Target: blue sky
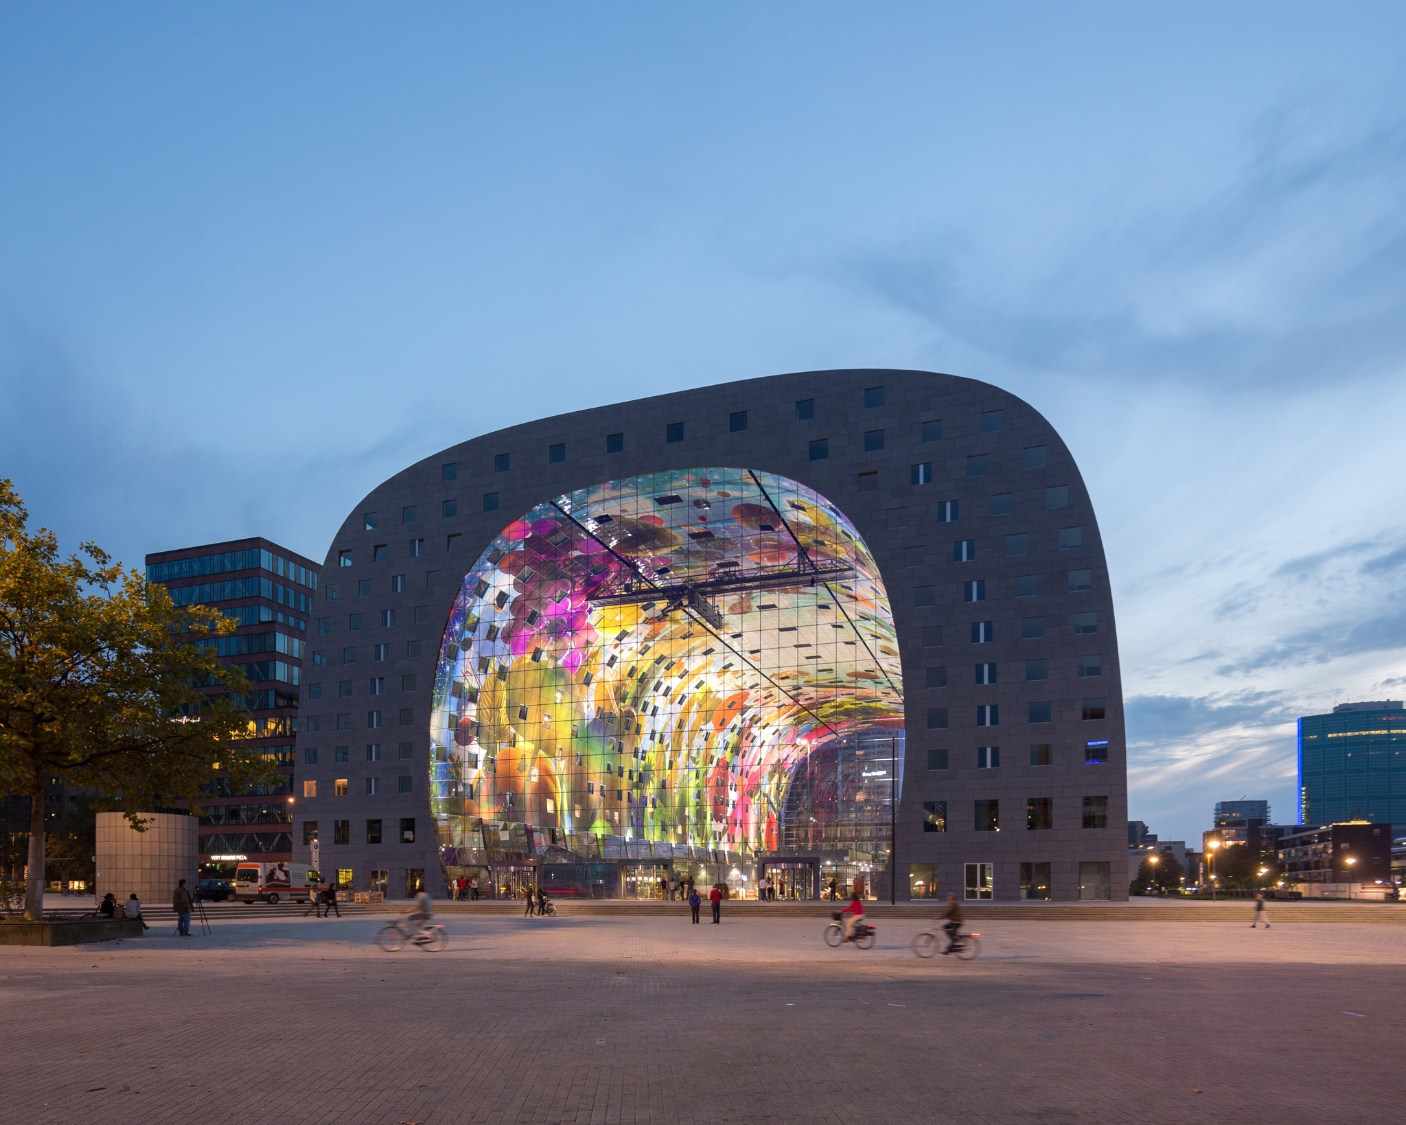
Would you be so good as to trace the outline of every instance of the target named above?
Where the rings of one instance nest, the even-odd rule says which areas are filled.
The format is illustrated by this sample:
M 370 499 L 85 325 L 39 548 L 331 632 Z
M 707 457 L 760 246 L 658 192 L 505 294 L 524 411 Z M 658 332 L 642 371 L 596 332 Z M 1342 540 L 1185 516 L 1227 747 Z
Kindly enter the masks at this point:
M 1101 516 L 1118 609 L 1129 722 L 1131 811 L 1165 837 L 1195 837 L 1218 799 L 1267 796 L 1283 821 L 1294 811 L 1293 718 L 1345 700 L 1406 695 L 1406 378 L 1406 7 L 1383 4 L 985 5 L 133 5 L 0 5 L 0 469 L 67 546 L 92 537 L 135 565 L 148 550 L 261 533 L 320 559 L 335 527 L 363 492 L 407 462 L 471 435 L 564 409 L 781 371 L 857 365 L 919 367 L 986 379 L 1026 397 L 1061 430 L 1080 462 Z

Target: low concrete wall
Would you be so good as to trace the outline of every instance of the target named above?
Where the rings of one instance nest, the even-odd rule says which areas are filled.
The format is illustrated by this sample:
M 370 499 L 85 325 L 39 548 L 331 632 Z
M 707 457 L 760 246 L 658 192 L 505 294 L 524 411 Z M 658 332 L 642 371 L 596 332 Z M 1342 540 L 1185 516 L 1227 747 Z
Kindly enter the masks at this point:
M 147 824 L 144 832 L 135 832 L 121 813 L 98 813 L 96 827 L 96 894 L 99 901 L 110 891 L 116 897 L 119 907 L 135 892 L 143 904 L 169 906 L 179 879 L 186 878 L 190 888 L 195 888 L 198 869 L 198 817 L 165 813 L 140 813 Z
M 142 936 L 144 931 L 140 920 L 92 918 L 75 920 L 15 921 L 0 921 L 0 945 L 57 946 L 107 941 Z

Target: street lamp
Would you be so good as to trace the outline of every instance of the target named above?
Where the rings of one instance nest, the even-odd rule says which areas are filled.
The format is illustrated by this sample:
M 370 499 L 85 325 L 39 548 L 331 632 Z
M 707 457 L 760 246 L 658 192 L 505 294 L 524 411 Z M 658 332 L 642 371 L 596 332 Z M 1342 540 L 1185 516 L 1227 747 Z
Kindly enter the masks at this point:
M 1206 845 L 1208 850 L 1208 877 L 1211 882 L 1212 888 L 1213 902 L 1216 901 L 1216 890 L 1215 877 L 1213 873 L 1213 863 L 1215 851 L 1221 846 L 1221 842 L 1216 839 L 1208 840 Z
M 1156 878 L 1156 865 L 1159 861 L 1159 857 L 1154 855 L 1148 855 L 1148 862 L 1151 866 L 1151 878 L 1154 891 L 1157 889 Z
M 1349 857 L 1344 861 L 1349 868 L 1356 863 L 1356 857 Z M 1351 882 L 1351 869 L 1348 872 L 1349 877 L 1348 882 L 1348 886 L 1349 900 L 1351 901 L 1352 897 Z

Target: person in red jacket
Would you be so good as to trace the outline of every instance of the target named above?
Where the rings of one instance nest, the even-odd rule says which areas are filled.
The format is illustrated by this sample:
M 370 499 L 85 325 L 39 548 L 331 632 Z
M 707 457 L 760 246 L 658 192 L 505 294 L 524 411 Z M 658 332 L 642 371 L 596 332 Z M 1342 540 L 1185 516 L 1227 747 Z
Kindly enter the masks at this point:
M 722 899 L 722 892 L 719 886 L 715 884 L 712 889 L 709 896 L 712 912 L 712 922 L 715 924 L 720 924 L 720 906 Z
M 852 891 L 850 901 L 841 913 L 845 926 L 844 936 L 846 940 L 852 940 L 859 926 L 865 922 L 865 912 L 858 891 Z

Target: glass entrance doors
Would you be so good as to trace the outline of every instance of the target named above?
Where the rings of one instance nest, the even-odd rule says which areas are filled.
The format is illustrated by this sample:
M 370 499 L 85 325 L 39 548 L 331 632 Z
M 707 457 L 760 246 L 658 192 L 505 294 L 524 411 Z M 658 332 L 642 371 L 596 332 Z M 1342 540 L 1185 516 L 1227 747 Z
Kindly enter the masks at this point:
M 663 899 L 667 897 L 667 882 L 669 874 L 669 867 L 662 865 L 641 864 L 635 865 L 622 865 L 623 894 L 625 898 L 636 899 Z
M 492 869 L 492 897 L 511 899 L 519 899 L 535 889 L 537 882 L 536 867 L 528 865 L 495 865 Z
M 993 863 L 966 863 L 964 886 L 966 900 L 991 900 L 993 896 Z
M 816 889 L 818 861 L 767 861 L 758 873 L 759 885 L 763 878 L 771 880 L 771 891 L 769 897 L 775 899 L 806 900 L 815 898 Z

